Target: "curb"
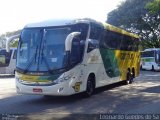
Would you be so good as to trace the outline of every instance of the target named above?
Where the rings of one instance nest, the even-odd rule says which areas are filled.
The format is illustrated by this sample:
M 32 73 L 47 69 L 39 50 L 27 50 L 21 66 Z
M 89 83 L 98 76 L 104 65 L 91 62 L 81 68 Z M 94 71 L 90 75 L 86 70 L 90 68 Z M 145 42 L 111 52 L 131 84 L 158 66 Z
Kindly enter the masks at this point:
M 11 75 L 6 74 L 8 75 L 3 74 L 2 76 L 0 73 L 0 78 L 14 78 L 16 76 L 11 74 Z

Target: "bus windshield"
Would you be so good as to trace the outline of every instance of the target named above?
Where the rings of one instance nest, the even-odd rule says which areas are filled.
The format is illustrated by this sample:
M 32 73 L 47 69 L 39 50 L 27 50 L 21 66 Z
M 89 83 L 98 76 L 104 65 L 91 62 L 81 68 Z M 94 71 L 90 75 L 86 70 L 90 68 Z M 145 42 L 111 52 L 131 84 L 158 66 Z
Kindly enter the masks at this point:
M 157 53 L 158 53 L 157 57 L 158 55 L 157 62 L 160 63 L 160 51 L 159 49 Z
M 67 27 L 60 27 L 32 28 L 27 28 L 22 31 L 20 38 L 17 55 L 17 68 L 21 69 L 22 70 L 34 72 L 46 72 L 51 70 L 55 70 L 59 69 L 64 68 L 66 63 L 65 58 L 66 53 L 65 50 L 65 41 L 68 34 L 74 31 L 80 31 L 81 33 L 80 29 L 74 29 L 78 27 L 69 26 L 65 26 Z
M 11 52 L 6 52 L 6 50 L 0 50 L 0 67 L 5 67 L 9 66 L 10 61 L 12 52 L 12 50 L 9 51 Z

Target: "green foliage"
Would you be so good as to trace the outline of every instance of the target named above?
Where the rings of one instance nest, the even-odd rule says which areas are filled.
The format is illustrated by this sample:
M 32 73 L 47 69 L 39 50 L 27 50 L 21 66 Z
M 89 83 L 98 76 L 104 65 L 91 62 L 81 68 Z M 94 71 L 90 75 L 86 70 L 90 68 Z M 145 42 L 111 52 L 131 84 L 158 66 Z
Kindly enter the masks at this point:
M 145 40 L 141 41 L 141 45 L 143 45 L 143 49 L 150 48 L 160 48 L 160 39 L 159 39 L 155 41 L 147 40 Z
M 147 9 L 149 9 L 151 14 L 156 14 L 160 13 L 160 0 L 154 0 L 153 2 L 149 2 L 146 6 Z
M 18 40 L 14 41 L 12 44 L 11 42 L 11 47 L 17 47 L 18 45 Z
M 160 18 L 159 14 L 151 14 L 147 6 L 153 2 L 153 0 L 127 0 L 123 2 L 118 7 L 118 8 L 112 11 L 108 14 L 108 17 L 107 22 L 118 27 L 120 27 L 129 31 L 137 34 L 140 36 L 141 36 L 142 41 L 141 43 L 143 47 L 143 48 L 156 47 L 160 47 L 159 41 L 160 35 L 160 31 L 158 28 L 160 20 Z M 155 0 L 158 1 L 160 0 Z
M 10 37 L 14 35 L 20 34 L 21 30 L 17 30 L 17 31 L 10 32 L 6 32 L 6 33 L 1 35 L 0 38 L 0 42 L 1 46 L 0 47 L 5 48 L 6 40 L 7 37 Z M 18 45 L 18 41 L 12 41 L 11 44 L 12 47 L 16 47 Z

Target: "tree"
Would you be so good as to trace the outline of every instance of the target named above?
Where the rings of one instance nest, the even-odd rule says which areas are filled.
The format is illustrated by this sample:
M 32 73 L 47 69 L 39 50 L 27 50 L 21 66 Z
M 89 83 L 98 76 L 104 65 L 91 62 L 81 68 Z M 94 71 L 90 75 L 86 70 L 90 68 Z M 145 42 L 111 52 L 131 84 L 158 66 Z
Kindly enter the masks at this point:
M 149 3 L 153 2 L 153 0 L 127 0 L 123 2 L 122 2 L 120 6 L 118 6 L 118 8 L 112 11 L 108 14 L 108 17 L 107 22 L 114 25 L 118 27 L 120 27 L 129 31 L 137 34 L 141 36 L 143 48 L 152 47 L 160 47 L 160 46 L 158 38 L 160 37 L 160 33 L 158 29 L 158 26 L 160 18 L 157 14 L 154 14 L 154 15 L 150 13 L 148 8 L 145 6 Z
M 21 30 L 17 30 L 17 31 L 10 32 L 6 32 L 6 33 L 1 35 L 0 38 L 0 48 L 5 48 L 6 42 L 6 37 L 10 37 L 14 35 L 20 34 Z M 17 39 L 16 41 L 12 41 L 11 44 L 12 47 L 17 47 L 18 43 Z
M 159 33 L 160 29 L 160 0 L 155 0 L 151 2 L 149 2 L 146 6 L 146 7 L 149 11 L 149 14 L 155 17 L 155 27 L 156 25 L 155 31 L 157 32 L 156 36 L 157 34 L 157 41 L 156 39 L 154 43 L 151 44 L 156 44 L 152 46 L 160 47 L 160 31 Z M 148 40 L 146 43 L 149 42 Z
M 11 47 L 17 47 L 18 45 L 18 43 L 19 39 L 17 39 L 12 42 L 11 43 Z
M 148 8 L 149 9 L 151 14 L 160 14 L 160 0 L 154 0 L 153 2 L 149 2 L 146 6 L 146 8 Z

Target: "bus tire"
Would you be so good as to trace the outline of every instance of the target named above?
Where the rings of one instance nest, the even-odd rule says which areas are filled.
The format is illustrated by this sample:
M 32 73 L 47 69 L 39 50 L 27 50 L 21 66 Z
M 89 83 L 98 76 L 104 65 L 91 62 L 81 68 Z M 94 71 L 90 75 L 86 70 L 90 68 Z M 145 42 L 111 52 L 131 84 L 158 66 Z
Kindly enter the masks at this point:
M 129 67 L 128 70 L 126 80 L 126 84 L 131 84 L 133 81 L 133 74 L 130 69 Z
M 15 76 L 16 71 L 15 69 L 13 73 Z
M 135 78 L 135 70 L 136 69 L 132 68 L 132 77 Z
M 95 77 L 92 76 L 94 75 L 90 75 L 88 78 L 86 87 L 85 96 L 85 97 L 89 97 L 94 93 L 95 85 Z
M 153 64 L 152 66 L 152 71 L 155 71 Z
M 140 65 L 140 70 L 142 70 L 142 65 Z

